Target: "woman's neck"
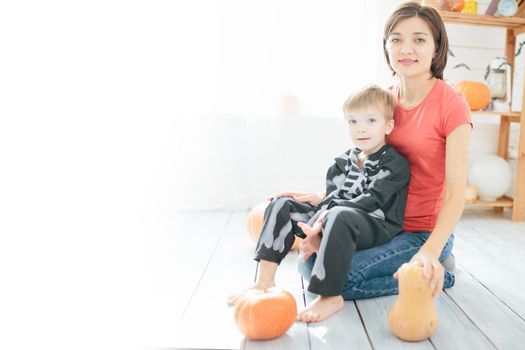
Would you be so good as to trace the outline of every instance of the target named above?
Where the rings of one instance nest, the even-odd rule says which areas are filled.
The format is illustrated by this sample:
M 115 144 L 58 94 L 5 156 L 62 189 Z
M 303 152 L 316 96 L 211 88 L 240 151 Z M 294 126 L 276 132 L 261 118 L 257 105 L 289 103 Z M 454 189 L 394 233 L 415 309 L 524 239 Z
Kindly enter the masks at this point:
M 434 77 L 430 78 L 432 79 L 417 77 L 418 78 L 409 79 L 400 77 L 400 82 L 399 101 L 400 105 L 405 108 L 409 108 L 414 107 L 418 105 L 423 101 L 430 91 L 438 79 Z

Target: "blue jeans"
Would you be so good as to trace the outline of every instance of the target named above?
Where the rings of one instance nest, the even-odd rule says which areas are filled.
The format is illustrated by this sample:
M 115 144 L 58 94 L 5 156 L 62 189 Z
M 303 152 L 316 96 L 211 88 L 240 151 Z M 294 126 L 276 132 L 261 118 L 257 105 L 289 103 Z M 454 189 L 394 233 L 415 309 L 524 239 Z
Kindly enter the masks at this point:
M 398 281 L 392 276 L 402 264 L 408 262 L 426 241 L 431 233 L 427 231 L 420 232 L 401 233 L 397 235 L 390 241 L 382 245 L 367 249 L 356 251 L 354 253 L 351 267 L 347 275 L 347 278 L 342 295 L 345 300 L 351 300 L 369 298 L 398 294 Z M 299 257 L 298 265 L 299 271 L 303 278 L 309 281 L 312 269 L 316 258 L 315 253 L 305 262 Z M 445 260 L 452 252 L 454 237 L 453 233 L 445 245 L 439 259 L 441 261 Z M 453 272 L 445 271 L 444 282 L 444 288 L 448 288 L 454 286 L 455 278 Z

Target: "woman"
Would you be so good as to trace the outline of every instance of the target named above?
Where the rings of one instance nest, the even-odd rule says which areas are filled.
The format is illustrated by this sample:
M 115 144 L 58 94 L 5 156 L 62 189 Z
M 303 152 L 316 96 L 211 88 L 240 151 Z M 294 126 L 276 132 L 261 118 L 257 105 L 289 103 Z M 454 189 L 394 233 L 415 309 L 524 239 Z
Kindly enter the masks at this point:
M 395 9 L 386 22 L 383 40 L 384 53 L 388 64 L 394 75 L 398 77 L 399 84 L 391 89 L 397 100 L 394 129 L 387 141 L 408 159 L 410 165 L 411 177 L 404 222 L 404 231 L 382 246 L 355 252 L 343 295 L 348 300 L 397 294 L 397 271 L 402 264 L 411 261 L 418 261 L 422 264 L 434 297 L 438 296 L 442 288 L 454 286 L 454 276 L 452 271 L 446 271 L 441 263 L 451 254 L 454 237 L 452 233 L 462 214 L 467 174 L 468 146 L 472 126 L 469 107 L 463 96 L 443 82 L 443 71 L 446 65 L 448 49 L 448 41 L 444 25 L 438 13 L 432 8 L 411 1 Z M 302 255 L 311 257 L 305 262 L 300 258 L 299 269 L 303 277 L 308 280 L 315 258 L 311 253 L 318 250 L 318 240 L 311 239 L 311 235 L 303 242 Z M 303 311 L 299 318 L 305 322 L 314 322 L 325 318 L 330 311 L 318 307 Z M 315 194 L 295 194 L 294 200 L 315 201 Z

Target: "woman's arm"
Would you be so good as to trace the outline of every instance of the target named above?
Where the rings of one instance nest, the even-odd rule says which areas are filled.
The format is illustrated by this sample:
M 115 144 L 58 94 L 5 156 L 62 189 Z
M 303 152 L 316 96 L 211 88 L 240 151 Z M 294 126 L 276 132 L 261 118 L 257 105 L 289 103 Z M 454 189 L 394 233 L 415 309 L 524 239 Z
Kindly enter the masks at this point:
M 429 279 L 431 288 L 434 289 L 433 296 L 436 297 L 442 289 L 444 280 L 444 269 L 438 259 L 443 248 L 458 222 L 462 214 L 465 201 L 465 191 L 467 179 L 468 165 L 468 152 L 471 129 L 469 124 L 463 124 L 450 133 L 446 141 L 445 186 L 445 195 L 443 204 L 437 218 L 436 224 L 431 234 L 426 242 L 412 259 L 421 261 L 423 263 L 425 276 Z
M 317 193 L 307 192 L 284 192 L 278 193 L 274 195 L 268 196 L 266 199 L 270 201 L 275 198 L 288 197 L 292 197 L 295 201 L 302 202 L 306 202 L 312 205 L 316 206 L 320 204 L 324 199 L 326 195 L 325 189 L 322 191 Z

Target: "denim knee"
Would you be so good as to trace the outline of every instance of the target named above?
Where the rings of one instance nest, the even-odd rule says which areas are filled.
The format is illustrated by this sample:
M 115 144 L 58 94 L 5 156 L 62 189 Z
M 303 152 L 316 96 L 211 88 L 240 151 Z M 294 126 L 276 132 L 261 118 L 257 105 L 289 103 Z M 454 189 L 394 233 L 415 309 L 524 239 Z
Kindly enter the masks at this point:
M 298 270 L 300 274 L 305 280 L 309 282 L 310 281 L 311 275 L 316 258 L 316 254 L 314 252 L 305 262 L 301 256 L 299 256 L 297 262 Z
M 447 241 L 440 255 L 439 259 L 442 263 L 452 252 L 454 243 L 455 236 L 453 232 Z
M 443 288 L 450 288 L 454 286 L 455 282 L 455 277 L 454 273 L 449 271 L 445 271 L 444 283 Z

